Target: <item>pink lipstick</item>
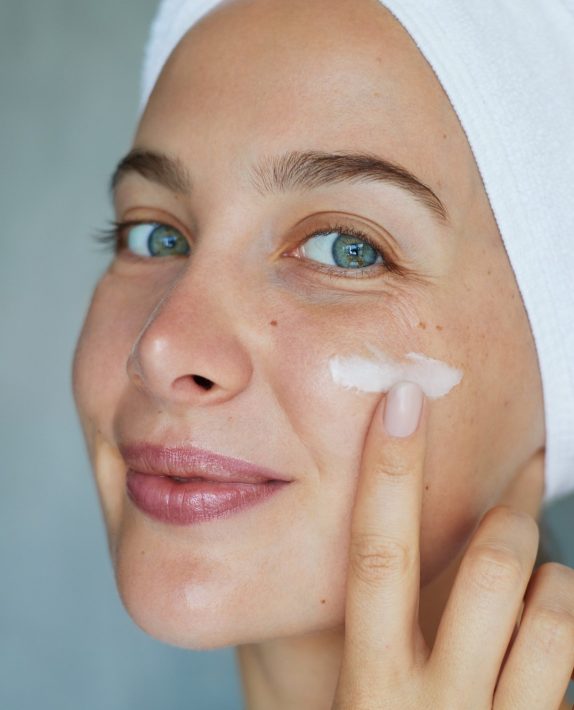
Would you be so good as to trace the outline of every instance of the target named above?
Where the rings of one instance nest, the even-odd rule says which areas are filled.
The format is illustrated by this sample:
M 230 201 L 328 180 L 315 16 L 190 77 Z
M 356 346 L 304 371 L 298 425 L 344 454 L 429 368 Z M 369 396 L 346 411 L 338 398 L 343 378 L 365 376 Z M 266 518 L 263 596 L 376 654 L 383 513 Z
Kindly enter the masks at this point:
M 240 459 L 236 459 L 193 447 L 166 447 L 144 443 L 121 445 L 120 451 L 128 467 L 127 476 L 127 494 L 132 503 L 145 514 L 162 522 L 178 525 L 189 525 L 229 516 L 263 501 L 288 485 L 293 479 L 273 470 L 261 467 Z

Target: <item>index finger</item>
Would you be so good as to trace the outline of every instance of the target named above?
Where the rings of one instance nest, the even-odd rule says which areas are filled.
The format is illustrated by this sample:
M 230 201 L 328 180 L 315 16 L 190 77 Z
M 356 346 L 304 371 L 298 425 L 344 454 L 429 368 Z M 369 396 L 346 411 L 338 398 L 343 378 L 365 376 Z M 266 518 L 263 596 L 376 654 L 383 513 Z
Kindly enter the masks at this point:
M 418 629 L 418 606 L 420 571 L 420 529 L 423 475 L 428 404 L 419 386 L 411 382 L 402 382 L 395 385 L 377 407 L 365 439 L 359 480 L 351 524 L 345 623 L 345 655 L 353 657 L 355 662 L 365 667 L 375 658 L 384 659 L 386 668 L 408 667 L 412 661 Z M 407 434 L 414 425 L 415 432 Z

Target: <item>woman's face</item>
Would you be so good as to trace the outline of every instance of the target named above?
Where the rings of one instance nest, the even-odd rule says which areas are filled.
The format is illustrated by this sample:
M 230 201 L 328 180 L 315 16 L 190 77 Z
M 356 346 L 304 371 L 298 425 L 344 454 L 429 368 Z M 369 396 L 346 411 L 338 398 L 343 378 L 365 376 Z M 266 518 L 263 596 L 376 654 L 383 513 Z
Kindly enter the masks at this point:
M 495 504 L 521 464 L 544 443 L 542 393 L 536 355 L 526 314 L 466 138 L 438 82 L 406 32 L 376 0 L 289 0 L 237 0 L 222 7 L 191 30 L 166 65 L 139 126 L 133 147 L 174 159 L 191 184 L 183 186 L 173 170 L 160 179 L 157 160 L 132 161 L 119 172 L 115 201 L 118 221 L 164 223 L 176 229 L 184 252 L 178 256 L 144 256 L 121 250 L 99 282 L 78 345 L 74 367 L 74 389 L 103 508 L 119 590 L 130 615 L 148 634 L 191 649 L 231 645 L 337 627 L 343 620 L 349 526 L 363 442 L 379 394 L 341 388 L 332 380 L 327 362 L 332 355 L 369 355 L 372 345 L 398 361 L 413 350 L 463 370 L 463 380 L 445 397 L 431 401 L 422 526 L 422 584 L 428 583 L 457 555 L 485 509 Z M 159 522 L 142 513 L 126 495 L 126 466 L 118 447 L 141 442 L 164 446 L 195 446 L 273 469 L 294 480 L 265 502 L 227 517 L 184 526 Z M 277 166 L 274 185 L 270 164 L 294 152 L 367 153 L 406 169 L 436 193 L 449 215 L 445 220 L 422 187 L 416 195 L 396 183 L 355 173 L 366 161 L 340 162 L 326 171 L 337 181 L 319 181 L 320 166 L 303 180 L 302 160 Z M 335 230 L 340 243 L 351 230 L 365 233 L 381 254 L 369 251 L 363 268 L 327 259 L 320 245 Z M 212 381 L 210 389 L 193 375 Z

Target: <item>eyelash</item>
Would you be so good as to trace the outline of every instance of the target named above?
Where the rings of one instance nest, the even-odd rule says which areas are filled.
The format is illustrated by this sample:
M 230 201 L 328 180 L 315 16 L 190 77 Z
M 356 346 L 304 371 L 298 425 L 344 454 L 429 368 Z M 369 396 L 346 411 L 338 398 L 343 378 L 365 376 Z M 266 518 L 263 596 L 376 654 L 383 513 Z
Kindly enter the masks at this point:
M 340 232 L 350 235 L 367 244 L 383 257 L 384 263 L 378 265 L 388 273 L 402 275 L 402 269 L 371 239 L 361 231 L 353 227 L 337 223 L 327 223 L 321 228 L 305 235 L 298 244 L 301 246 L 314 237 L 331 232 Z M 94 239 L 106 249 L 113 251 L 116 255 L 126 247 L 123 241 L 123 232 L 131 227 L 154 222 L 152 220 L 132 221 L 112 221 L 110 227 L 100 230 L 94 235 Z M 312 268 L 332 278 L 374 278 L 367 272 L 376 271 L 377 276 L 380 272 L 380 268 L 366 267 L 355 269 L 345 269 L 341 267 L 332 267 L 307 258 L 305 259 L 313 264 Z
M 121 238 L 122 233 L 126 228 L 148 223 L 144 221 L 126 221 L 122 222 L 116 221 L 111 221 L 109 227 L 98 230 L 93 236 L 96 242 L 104 247 L 106 251 L 111 251 L 117 254 L 122 249 Z

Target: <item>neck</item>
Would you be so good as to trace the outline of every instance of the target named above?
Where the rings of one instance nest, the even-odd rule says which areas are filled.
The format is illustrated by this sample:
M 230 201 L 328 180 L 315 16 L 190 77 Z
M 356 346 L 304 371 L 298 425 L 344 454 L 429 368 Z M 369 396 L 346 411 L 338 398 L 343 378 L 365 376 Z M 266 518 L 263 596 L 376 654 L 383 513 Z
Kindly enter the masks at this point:
M 236 651 L 247 710 L 301 710 L 330 710 L 336 689 L 343 652 L 344 640 L 344 628 L 340 628 L 297 636 L 238 646 Z M 465 550 L 458 555 L 440 574 L 421 590 L 419 610 L 419 623 L 428 647 L 432 648 L 438 627 L 441 618 Z M 498 502 L 524 510 L 538 520 L 543 491 L 543 456 L 534 457 L 519 477 L 515 479 L 500 498 Z
M 247 710 L 298 710 L 305 708 L 311 710 L 329 710 L 332 704 L 342 658 L 344 632 L 341 628 L 307 634 L 302 636 L 271 640 L 256 644 L 248 644 L 237 647 L 236 652 L 243 685 L 244 696 Z

